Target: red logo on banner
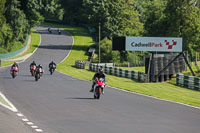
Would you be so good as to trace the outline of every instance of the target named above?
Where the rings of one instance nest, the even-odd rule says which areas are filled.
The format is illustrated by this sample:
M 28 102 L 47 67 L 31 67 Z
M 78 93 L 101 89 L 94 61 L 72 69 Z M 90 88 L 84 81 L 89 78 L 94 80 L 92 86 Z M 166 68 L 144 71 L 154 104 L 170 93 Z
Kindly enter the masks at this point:
M 170 42 L 169 42 L 166 40 L 165 41 L 167 46 L 168 44 L 168 49 L 172 49 L 173 46 L 177 44 L 177 42 L 173 40 L 172 39 L 173 44 L 171 45 L 170 46 Z

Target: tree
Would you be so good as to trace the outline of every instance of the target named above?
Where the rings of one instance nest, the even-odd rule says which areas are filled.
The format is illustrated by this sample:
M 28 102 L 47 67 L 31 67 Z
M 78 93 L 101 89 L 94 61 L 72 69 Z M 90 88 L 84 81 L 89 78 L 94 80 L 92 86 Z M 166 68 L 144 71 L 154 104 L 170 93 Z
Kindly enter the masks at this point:
M 10 26 L 6 24 L 6 19 L 4 15 L 5 11 L 5 6 L 6 0 L 1 0 L 0 3 L 0 8 L 1 6 L 0 11 L 0 48 L 4 48 L 7 47 L 7 46 L 11 40 L 12 36 L 12 34 Z
M 165 16 L 164 12 L 166 4 L 166 0 L 153 0 L 151 1 L 145 1 L 140 8 L 142 8 L 142 17 L 144 24 L 144 28 L 146 32 L 145 31 L 145 36 L 154 36 L 159 37 L 165 36 L 166 26 L 164 22 Z
M 111 62 L 112 60 L 112 55 L 111 57 L 112 53 L 112 40 L 111 42 L 108 38 L 104 38 L 101 42 L 100 44 L 101 48 L 101 56 L 102 62 Z
M 192 0 L 184 0 L 178 1 L 168 0 L 167 3 L 165 11 L 166 16 L 165 23 L 167 28 L 166 29 L 166 36 L 183 37 L 183 46 L 184 50 L 188 50 L 186 49 L 191 48 L 195 51 L 200 51 L 200 45 L 199 47 L 200 39 L 200 24 L 199 26 L 200 20 L 200 14 L 199 16 L 200 11 L 199 8 L 196 7 L 194 1 Z
M 62 20 L 63 18 L 63 16 L 64 12 L 62 8 L 61 9 L 61 4 L 59 2 L 62 0 L 41 0 L 40 3 L 41 4 L 40 13 L 47 19 L 55 19 L 59 20 L 57 19 Z
M 18 0 L 7 0 L 6 7 L 7 7 L 6 12 L 6 19 L 8 24 L 10 25 L 13 32 L 13 39 L 11 40 L 15 41 L 19 41 L 23 43 L 25 41 L 27 34 L 28 33 L 30 28 L 29 27 L 28 22 L 25 15 L 23 11 L 19 9 L 20 4 Z
M 20 0 L 20 9 L 25 13 L 26 17 L 27 21 L 28 19 L 29 29 L 30 31 L 30 28 L 34 27 L 38 25 L 43 21 L 43 17 L 41 16 L 39 11 L 41 10 L 42 5 L 41 1 L 35 0 Z
M 130 35 L 140 36 L 143 31 L 143 25 L 140 21 L 139 17 L 139 13 L 136 10 L 134 4 L 132 0 L 125 0 L 127 1 L 121 0 L 117 0 L 119 1 L 113 0 L 103 0 L 99 1 L 93 0 L 83 0 L 83 15 L 89 24 L 97 30 L 100 22 L 101 26 L 102 36 L 103 39 L 105 37 L 112 38 L 112 36 L 123 36 Z
M 82 8 L 82 1 L 84 0 L 60 0 L 61 5 L 64 9 L 64 16 L 63 20 L 68 23 L 75 24 L 75 23 L 77 24 L 81 22 L 83 22 L 81 18 L 81 13 L 80 9 Z

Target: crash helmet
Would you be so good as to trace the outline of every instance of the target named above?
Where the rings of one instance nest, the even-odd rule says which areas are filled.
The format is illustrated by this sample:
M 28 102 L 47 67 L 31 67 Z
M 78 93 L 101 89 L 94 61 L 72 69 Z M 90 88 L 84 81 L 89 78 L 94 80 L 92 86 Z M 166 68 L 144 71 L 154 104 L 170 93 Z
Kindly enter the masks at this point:
M 103 74 L 103 69 L 101 68 L 99 68 L 99 74 Z

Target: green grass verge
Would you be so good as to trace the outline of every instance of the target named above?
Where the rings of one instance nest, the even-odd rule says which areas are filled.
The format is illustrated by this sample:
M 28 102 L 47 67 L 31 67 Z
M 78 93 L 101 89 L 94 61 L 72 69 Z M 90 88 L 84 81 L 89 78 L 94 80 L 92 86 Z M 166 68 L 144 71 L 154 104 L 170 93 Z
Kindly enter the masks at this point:
M 4 105 L 11 107 L 5 100 L 4 98 L 3 100 L 3 96 L 2 98 L 0 94 L 0 103 L 2 103 Z
M 5 59 L 7 60 L 2 60 L 1 65 L 2 66 L 8 66 L 14 63 L 12 62 L 14 61 L 5 61 L 8 60 L 17 60 L 19 57 L 21 59 L 26 58 L 26 55 L 33 53 L 33 52 L 38 46 L 40 42 L 40 34 L 36 32 L 36 30 L 35 29 L 31 29 L 31 42 L 27 51 L 23 53 L 23 54 L 13 58 Z
M 155 97 L 169 100 L 183 103 L 195 106 L 199 106 L 200 108 L 200 92 L 180 87 L 173 84 L 175 82 L 165 83 L 142 83 L 134 81 L 130 79 L 122 78 L 114 76 L 108 75 L 107 76 L 108 81 L 107 83 L 108 85 L 123 89 L 140 93 Z M 86 47 L 94 43 L 86 30 L 82 28 L 67 26 L 62 25 L 48 24 L 50 26 L 58 27 L 68 31 L 73 35 L 74 39 L 74 45 L 72 49 L 70 54 L 67 59 L 57 66 L 57 70 L 73 76 L 79 78 L 87 80 L 91 80 L 94 74 L 94 73 L 89 71 L 86 69 L 78 69 L 74 68 L 75 60 L 87 60 L 87 56 L 84 55 Z M 88 92 L 89 90 L 91 86 L 88 86 Z
M 33 53 L 33 52 L 38 46 L 40 42 L 40 35 L 41 34 L 37 33 L 35 29 L 31 29 L 31 43 L 29 48 L 28 51 L 25 52 L 24 55 L 28 54 Z
M 8 66 L 14 63 L 14 61 L 2 61 L 1 64 L 1 66 Z
M 40 42 L 40 34 L 37 33 L 36 30 L 32 29 L 31 32 L 31 44 L 29 45 L 29 49 L 24 53 L 21 55 L 19 56 L 26 56 L 28 54 L 33 53 L 33 52 L 38 46 Z M 1 64 L 1 66 L 8 66 L 14 63 L 12 62 L 14 61 L 2 61 Z M 3 98 L 3 97 L 0 96 L 0 102 L 5 105 L 10 106 Z M 13 60 L 18 58 L 20 57 L 16 57 L 14 58 L 8 60 Z

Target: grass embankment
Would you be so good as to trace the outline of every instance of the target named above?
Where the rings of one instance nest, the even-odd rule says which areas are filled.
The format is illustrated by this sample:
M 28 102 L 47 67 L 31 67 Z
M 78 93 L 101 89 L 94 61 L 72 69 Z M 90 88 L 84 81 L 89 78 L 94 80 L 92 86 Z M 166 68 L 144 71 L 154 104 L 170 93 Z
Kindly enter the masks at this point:
M 26 51 L 22 54 L 16 57 L 3 60 L 2 59 L 1 65 L 3 66 L 7 66 L 13 64 L 14 60 L 21 60 L 27 58 L 30 54 L 34 53 L 33 52 L 38 46 L 40 42 L 40 34 L 35 31 L 37 30 L 31 29 L 31 42 L 27 50 L 28 51 Z M 13 61 L 8 61 L 11 60 Z
M 2 103 L 4 105 L 11 107 L 5 100 L 0 94 L 0 103 Z
M 21 55 L 17 57 L 10 59 L 7 60 L 13 60 L 21 58 L 21 59 L 26 58 L 26 56 L 32 53 L 34 53 L 32 52 L 36 49 L 40 42 L 40 34 L 38 34 L 33 28 L 31 31 L 31 42 L 27 51 Z M 8 66 L 14 63 L 12 62 L 14 61 L 2 61 L 1 64 L 3 66 Z M 5 100 L 3 97 L 2 98 L 0 94 L 0 103 L 1 103 L 7 106 L 11 107 Z
M 122 78 L 109 75 L 107 75 L 107 80 L 108 80 L 107 84 L 111 86 L 123 89 L 140 93 L 164 99 L 170 100 L 187 104 L 200 107 L 200 92 L 184 88 L 168 83 L 144 83 L 136 82 L 130 79 Z M 79 78 L 87 80 L 91 80 L 94 74 L 94 73 L 87 70 L 78 69 L 74 68 L 75 60 L 87 60 L 87 56 L 85 56 L 85 51 L 87 47 L 88 46 L 94 43 L 92 39 L 86 30 L 82 28 L 68 26 L 51 24 L 50 26 L 58 27 L 70 32 L 73 35 L 74 39 L 74 44 L 70 54 L 67 59 L 66 59 L 61 63 L 57 66 L 57 70 L 73 76 Z M 87 87 L 90 88 L 90 86 Z

